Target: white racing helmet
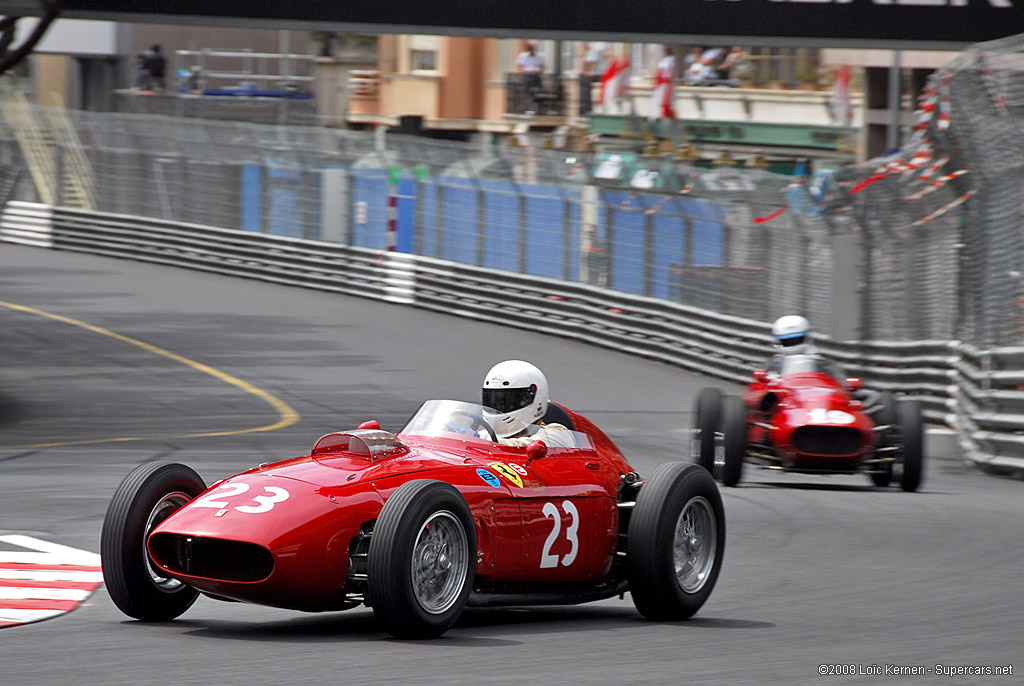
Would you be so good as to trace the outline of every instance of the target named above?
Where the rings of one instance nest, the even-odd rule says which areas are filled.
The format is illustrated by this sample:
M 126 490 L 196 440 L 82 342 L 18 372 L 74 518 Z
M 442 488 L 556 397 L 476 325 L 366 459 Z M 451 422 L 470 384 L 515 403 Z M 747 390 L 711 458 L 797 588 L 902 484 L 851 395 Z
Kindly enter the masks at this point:
M 544 416 L 549 402 L 548 385 L 545 375 L 533 364 L 519 360 L 507 360 L 492 367 L 485 377 L 482 388 L 482 405 L 508 415 L 525 426 L 533 423 Z
M 772 327 L 772 334 L 777 340 L 779 345 L 785 348 L 789 348 L 803 344 L 806 340 L 810 333 L 810 323 L 805 317 L 797 315 L 787 315 L 779 318 L 775 321 Z

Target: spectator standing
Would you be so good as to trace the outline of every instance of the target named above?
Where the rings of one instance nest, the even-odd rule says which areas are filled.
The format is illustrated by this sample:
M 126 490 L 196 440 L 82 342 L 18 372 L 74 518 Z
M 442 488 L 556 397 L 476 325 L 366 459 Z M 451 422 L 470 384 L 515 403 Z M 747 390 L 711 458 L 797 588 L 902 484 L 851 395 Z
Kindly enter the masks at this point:
M 133 88 L 139 90 L 149 89 L 149 66 L 151 58 L 151 50 L 147 49 L 136 56 L 136 68 L 137 66 L 136 76 L 133 84 Z
M 144 71 L 147 72 L 147 83 L 146 90 L 157 90 L 161 91 L 165 90 L 166 84 L 165 76 L 166 70 L 166 60 L 159 44 L 153 44 L 147 54 L 144 64 Z
M 721 80 L 727 80 L 738 76 L 735 72 L 741 71 L 740 67 L 744 61 L 743 47 L 733 46 L 717 65 L 717 78 Z
M 541 88 L 542 83 L 541 78 L 545 65 L 544 56 L 536 50 L 536 45 L 532 42 L 528 42 L 525 51 L 519 54 L 516 61 L 517 71 L 521 75 L 522 85 L 530 111 L 537 111 L 536 97 Z

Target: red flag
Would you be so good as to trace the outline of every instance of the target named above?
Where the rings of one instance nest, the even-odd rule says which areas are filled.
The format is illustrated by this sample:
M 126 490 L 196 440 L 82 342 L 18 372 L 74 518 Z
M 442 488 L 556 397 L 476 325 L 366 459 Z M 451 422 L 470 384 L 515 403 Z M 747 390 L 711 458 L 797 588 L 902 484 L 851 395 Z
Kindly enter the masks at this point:
M 673 101 L 674 89 L 675 67 L 673 56 L 665 56 L 658 62 L 655 85 L 652 95 L 652 102 L 651 117 L 675 118 Z
M 627 59 L 614 58 L 600 79 L 601 88 L 597 103 L 607 105 L 623 96 L 628 78 L 628 70 L 629 64 Z
M 850 67 L 845 65 L 836 68 L 829 103 L 829 107 L 832 119 L 848 127 L 852 118 L 852 108 L 850 98 Z

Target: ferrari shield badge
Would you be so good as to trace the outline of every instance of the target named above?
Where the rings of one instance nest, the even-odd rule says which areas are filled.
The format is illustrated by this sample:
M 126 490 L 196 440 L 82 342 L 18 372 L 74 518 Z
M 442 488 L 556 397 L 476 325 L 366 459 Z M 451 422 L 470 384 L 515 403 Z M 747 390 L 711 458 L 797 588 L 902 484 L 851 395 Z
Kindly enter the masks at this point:
M 523 481 L 520 475 L 508 465 L 503 463 L 492 463 L 489 466 L 518 487 L 523 488 Z

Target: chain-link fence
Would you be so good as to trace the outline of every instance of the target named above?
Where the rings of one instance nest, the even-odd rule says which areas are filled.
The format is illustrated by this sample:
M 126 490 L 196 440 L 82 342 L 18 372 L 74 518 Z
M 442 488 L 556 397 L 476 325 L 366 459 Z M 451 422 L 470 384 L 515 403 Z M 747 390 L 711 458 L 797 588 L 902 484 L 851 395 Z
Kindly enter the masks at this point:
M 1024 292 L 1021 281 L 1022 184 L 1024 175 L 1024 35 L 971 47 L 934 73 L 920 100 L 913 139 L 899 155 L 849 168 L 840 175 L 833 202 L 833 213 L 863 235 L 866 244 L 864 276 L 867 337 L 884 340 L 927 339 L 957 339 L 983 346 L 1018 344 L 1024 337 Z
M 68 183 L 87 169 L 96 210 L 420 254 L 468 264 L 593 285 L 767 322 L 785 313 L 805 313 L 820 332 L 844 340 L 965 340 L 981 345 L 1013 343 L 1024 336 L 1024 286 L 1021 282 L 1020 193 L 1024 143 L 1017 120 L 1024 111 L 1024 37 L 973 47 L 936 73 L 922 102 L 915 139 L 900 155 L 851 167 L 820 183 L 755 168 L 697 165 L 674 153 L 656 154 L 641 141 L 624 141 L 585 152 L 541 146 L 454 142 L 391 134 L 142 114 L 66 112 L 79 143 L 53 138 L 31 145 L 10 115 L 0 129 L 2 156 L 31 168 L 40 154 L 56 159 L 56 204 L 74 204 Z M 24 173 L 17 194 L 20 199 L 38 200 L 37 178 Z M 36 109 L 35 119 L 52 122 L 54 114 Z
M 49 142 L 47 148 L 63 171 L 53 176 L 59 204 L 71 204 L 64 185 L 72 156 L 86 158 L 97 210 L 387 249 L 391 240 L 399 250 L 470 264 L 598 285 L 762 320 L 796 309 L 828 326 L 832 268 L 828 225 L 804 189 L 790 177 L 757 169 L 699 167 L 670 155 L 644 156 L 636 140 L 599 152 L 571 152 L 535 146 L 460 143 L 416 137 L 305 126 L 279 126 L 125 113 L 66 112 L 81 144 L 76 151 Z M 8 153 L 29 157 L 11 125 L 3 130 Z M 24 183 L 19 199 L 38 199 L 31 183 Z M 53 112 L 35 111 L 36 120 L 51 121 Z

